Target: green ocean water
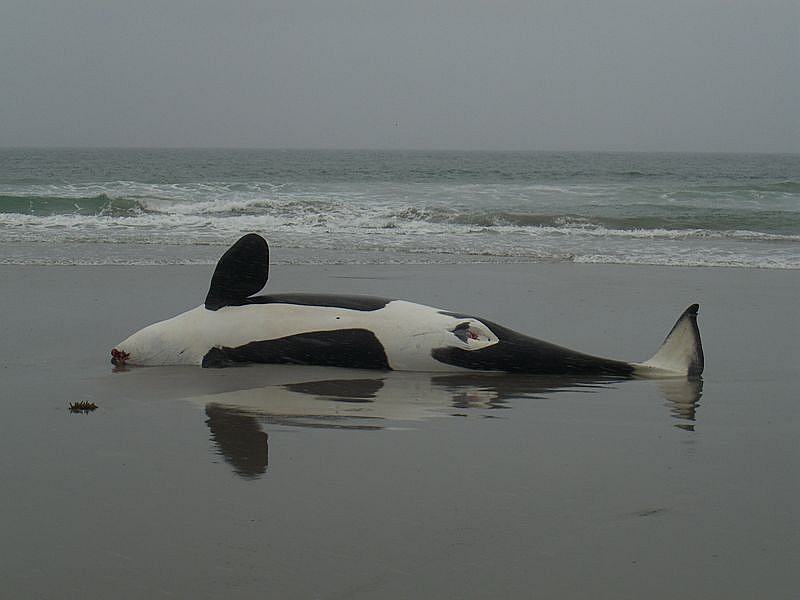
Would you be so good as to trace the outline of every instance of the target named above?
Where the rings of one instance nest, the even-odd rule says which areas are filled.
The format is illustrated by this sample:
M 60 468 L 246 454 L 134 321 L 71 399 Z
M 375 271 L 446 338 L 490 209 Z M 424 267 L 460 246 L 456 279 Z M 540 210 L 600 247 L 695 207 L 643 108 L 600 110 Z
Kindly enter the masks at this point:
M 730 266 L 800 269 L 800 155 L 359 151 L 74 149 L 0 149 L 0 261 L 7 263 L 67 264 L 132 264 L 208 262 L 240 234 L 255 230 L 270 240 L 277 262 L 400 262 L 563 262 Z

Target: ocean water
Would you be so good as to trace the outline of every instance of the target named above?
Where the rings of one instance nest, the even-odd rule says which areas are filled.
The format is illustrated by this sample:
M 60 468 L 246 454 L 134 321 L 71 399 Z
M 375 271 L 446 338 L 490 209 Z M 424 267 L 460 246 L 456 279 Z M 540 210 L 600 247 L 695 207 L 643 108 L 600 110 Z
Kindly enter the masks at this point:
M 257 231 L 270 241 L 272 262 L 285 264 L 529 262 L 569 262 L 800 269 L 800 155 L 365 151 L 60 149 L 0 149 L 0 264 L 210 264 L 242 233 Z

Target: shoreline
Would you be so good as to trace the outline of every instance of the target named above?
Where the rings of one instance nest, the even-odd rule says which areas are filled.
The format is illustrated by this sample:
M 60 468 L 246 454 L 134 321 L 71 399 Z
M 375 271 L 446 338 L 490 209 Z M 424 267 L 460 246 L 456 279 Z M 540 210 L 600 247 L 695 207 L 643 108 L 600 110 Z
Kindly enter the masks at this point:
M 277 261 L 270 263 L 270 267 L 297 267 L 301 268 L 312 267 L 358 268 L 407 267 L 424 268 L 428 267 L 489 266 L 558 266 L 630 268 L 675 269 L 696 269 L 754 271 L 800 273 L 800 268 L 735 265 L 689 265 L 613 262 L 538 261 L 524 260 L 477 260 L 467 261 L 412 262 L 408 261 L 388 262 L 299 262 Z M 163 263 L 155 262 L 140 263 L 102 262 L 87 263 L 79 262 L 0 262 L 0 268 L 10 267 L 17 268 L 129 268 L 152 268 L 156 267 L 173 268 L 213 268 L 217 261 L 209 260 L 200 262 Z M 225 246 L 218 246 L 224 250 Z
M 321 256 L 308 249 L 285 249 L 271 246 L 271 266 L 294 266 L 303 267 L 324 266 L 351 267 L 388 266 L 412 266 L 417 267 L 436 266 L 481 265 L 557 265 L 631 267 L 653 268 L 728 269 L 800 272 L 800 266 L 784 265 L 771 266 L 760 264 L 709 264 L 697 263 L 685 264 L 625 261 L 597 261 L 562 259 L 536 259 L 501 256 L 487 258 L 481 255 L 459 255 L 459 260 L 442 258 L 448 254 L 429 253 L 425 259 L 412 260 L 409 255 L 393 258 L 380 252 L 368 251 L 361 252 L 361 260 L 355 260 L 351 251 L 327 251 Z M 175 267 L 214 266 L 229 245 L 174 246 L 164 247 L 172 254 L 143 260 L 140 256 L 154 254 L 153 246 L 123 245 L 111 248 L 110 257 L 97 258 L 97 244 L 87 244 L 86 256 L 78 259 L 74 255 L 61 258 L 52 258 L 50 251 L 41 254 L 36 250 L 50 247 L 36 243 L 0 242 L 0 256 L 17 255 L 17 258 L 0 258 L 0 266 L 27 267 Z M 20 252 L 26 257 L 20 258 Z

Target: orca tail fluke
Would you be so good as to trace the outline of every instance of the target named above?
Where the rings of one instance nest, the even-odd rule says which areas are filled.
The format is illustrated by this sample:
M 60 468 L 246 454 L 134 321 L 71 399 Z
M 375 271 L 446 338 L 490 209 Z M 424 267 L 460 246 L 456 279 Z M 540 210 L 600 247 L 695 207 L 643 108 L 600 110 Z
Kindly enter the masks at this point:
M 677 376 L 698 377 L 702 374 L 704 367 L 704 358 L 699 329 L 697 323 L 698 304 L 693 304 L 686 309 L 677 321 L 654 356 L 643 363 L 634 363 L 634 375 L 645 377 L 673 377 Z

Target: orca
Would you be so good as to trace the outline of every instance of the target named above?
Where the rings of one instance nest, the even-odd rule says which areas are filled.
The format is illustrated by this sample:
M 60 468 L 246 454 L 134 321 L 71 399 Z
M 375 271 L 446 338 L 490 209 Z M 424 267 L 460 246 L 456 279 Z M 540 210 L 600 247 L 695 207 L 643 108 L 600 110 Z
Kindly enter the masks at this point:
M 569 376 L 582 375 L 624 377 L 700 377 L 705 362 L 697 323 L 698 303 L 686 308 L 652 359 L 638 363 L 593 356 L 522 334 L 488 320 L 407 301 L 376 297 L 315 294 L 278 294 L 256 295 L 268 281 L 269 247 L 262 236 L 252 233 L 244 236 L 223 254 L 215 268 L 204 304 L 170 319 L 147 326 L 118 344 L 112 351 L 112 363 L 119 367 L 126 365 L 193 365 L 218 368 L 251 363 L 293 364 L 366 369 L 430 372 L 486 371 Z

